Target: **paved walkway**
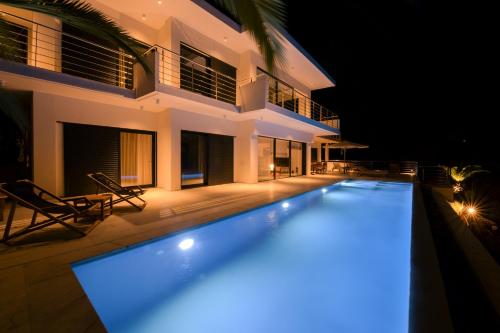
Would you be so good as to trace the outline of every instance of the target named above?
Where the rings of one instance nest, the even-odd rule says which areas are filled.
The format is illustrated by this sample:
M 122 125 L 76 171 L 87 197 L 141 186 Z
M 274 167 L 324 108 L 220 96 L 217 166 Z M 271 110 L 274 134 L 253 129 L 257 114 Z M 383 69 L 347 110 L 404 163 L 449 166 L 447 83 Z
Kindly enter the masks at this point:
M 57 226 L 26 236 L 9 247 L 0 243 L 0 332 L 101 332 L 105 330 L 70 267 L 71 263 L 168 234 L 172 232 L 208 222 L 221 217 L 253 208 L 341 180 L 343 178 L 331 176 L 310 176 L 285 179 L 254 184 L 230 184 L 170 192 L 159 189 L 151 189 L 143 197 L 149 202 L 144 212 L 137 212 L 122 204 L 115 208 L 114 215 L 109 217 L 84 238 L 75 238 L 71 231 Z M 27 216 L 20 212 L 21 220 Z

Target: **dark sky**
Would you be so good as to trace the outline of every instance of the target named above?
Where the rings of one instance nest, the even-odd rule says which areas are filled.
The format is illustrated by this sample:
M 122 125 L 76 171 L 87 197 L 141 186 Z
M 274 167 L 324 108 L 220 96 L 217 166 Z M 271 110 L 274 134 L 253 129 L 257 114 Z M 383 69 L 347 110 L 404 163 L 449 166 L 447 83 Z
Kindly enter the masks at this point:
M 365 158 L 426 160 L 439 162 L 467 160 L 479 162 L 500 160 L 500 150 L 495 115 L 499 110 L 496 99 L 498 84 L 492 82 L 498 65 L 491 65 L 500 60 L 494 46 L 499 44 L 492 23 L 496 21 L 493 9 L 452 1 L 386 0 L 382 1 L 364 0 L 331 0 L 327 1 L 289 1 L 287 29 L 337 81 L 337 87 L 316 92 L 313 96 L 322 103 L 336 111 L 341 117 L 342 136 L 346 139 L 369 144 L 371 149 L 363 153 Z

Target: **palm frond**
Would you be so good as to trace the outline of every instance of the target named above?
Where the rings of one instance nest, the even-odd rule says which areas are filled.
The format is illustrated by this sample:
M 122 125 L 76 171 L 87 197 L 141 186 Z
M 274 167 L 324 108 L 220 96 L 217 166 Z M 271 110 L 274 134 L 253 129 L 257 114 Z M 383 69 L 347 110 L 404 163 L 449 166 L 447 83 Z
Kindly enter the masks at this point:
M 461 168 L 457 166 L 453 167 L 450 169 L 451 173 L 450 174 L 453 180 L 459 183 L 464 181 L 469 178 L 473 175 L 479 173 L 489 172 L 488 170 L 484 170 L 481 166 L 477 165 L 469 165 Z
M 149 65 L 145 61 L 143 57 L 143 53 L 136 40 L 131 37 L 126 31 L 101 12 L 94 8 L 89 3 L 79 0 L 0 0 L 0 4 L 32 11 L 56 17 L 63 23 L 70 25 L 86 33 L 104 40 L 134 56 L 141 65 L 147 72 L 151 72 Z
M 217 0 L 217 2 L 229 11 L 233 15 L 238 18 L 242 25 L 247 29 L 251 36 L 258 46 L 260 52 L 264 59 L 268 71 L 274 73 L 277 64 L 282 67 L 286 66 L 285 52 L 279 32 L 284 30 L 285 20 L 285 3 L 281 0 Z

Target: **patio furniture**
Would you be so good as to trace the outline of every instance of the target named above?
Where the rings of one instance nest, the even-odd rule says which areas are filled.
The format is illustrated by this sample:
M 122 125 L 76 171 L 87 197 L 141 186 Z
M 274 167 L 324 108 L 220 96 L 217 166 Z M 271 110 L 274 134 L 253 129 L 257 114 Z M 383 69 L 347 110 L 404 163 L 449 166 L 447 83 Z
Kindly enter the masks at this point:
M 0 195 L 0 221 L 3 221 L 3 212 L 5 205 L 5 200 L 7 197 L 1 194 Z
M 6 243 L 11 239 L 34 231 L 39 230 L 54 224 L 60 224 L 84 236 L 94 228 L 97 220 L 88 213 L 96 204 L 82 198 L 82 203 L 77 206 L 73 206 L 67 201 L 51 193 L 28 180 L 20 180 L 16 182 L 0 184 L 0 192 L 12 200 L 12 203 L 2 239 Z M 11 234 L 10 231 L 12 226 L 17 204 L 33 210 L 33 213 L 30 224 L 24 228 Z M 67 220 L 72 219 L 76 223 L 79 218 L 83 218 L 88 219 L 94 222 L 85 232 L 68 223 Z M 36 221 L 38 214 L 45 216 L 47 218 L 42 221 Z M 50 201 L 43 198 L 45 195 Z
M 343 172 L 342 168 L 334 162 L 327 162 L 327 173 L 330 174 L 339 173 Z
M 77 206 L 88 201 L 99 204 L 100 212 L 100 221 L 104 220 L 105 215 L 106 207 L 108 207 L 109 215 L 113 214 L 112 213 L 113 205 L 113 195 L 109 193 L 104 193 L 100 194 L 95 194 L 82 196 L 70 197 L 66 197 L 62 199 L 71 203 L 72 201 L 74 206 Z
M 96 185 L 96 194 L 99 194 L 100 190 L 103 189 L 113 195 L 116 195 L 118 198 L 110 201 L 109 205 L 114 205 L 121 202 L 126 202 L 141 212 L 146 206 L 148 203 L 139 196 L 142 195 L 146 192 L 138 185 L 124 187 L 119 184 L 103 173 L 98 172 L 94 173 L 88 174 L 88 176 Z M 131 200 L 135 200 L 141 202 L 137 204 Z

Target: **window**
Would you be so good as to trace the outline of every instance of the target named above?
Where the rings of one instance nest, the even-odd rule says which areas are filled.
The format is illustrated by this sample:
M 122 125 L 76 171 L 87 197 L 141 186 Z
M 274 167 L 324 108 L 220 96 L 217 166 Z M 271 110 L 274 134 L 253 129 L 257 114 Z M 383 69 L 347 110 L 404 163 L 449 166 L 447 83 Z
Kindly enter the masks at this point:
M 181 42 L 181 50 L 180 87 L 206 96 L 232 104 L 236 104 L 236 68 L 216 58 L 210 56 Z
M 26 27 L 4 20 L 2 20 L 0 27 L 0 57 L 9 60 L 22 63 L 28 63 L 28 30 Z
M 303 174 L 303 144 L 298 142 L 291 142 L 291 176 L 298 176 Z
M 277 179 L 282 178 L 290 177 L 290 141 L 286 140 L 276 139 L 275 169 L 275 174 Z
M 306 151 L 304 143 L 280 139 L 258 136 L 258 180 L 261 181 L 305 175 L 305 155 Z
M 274 162 L 274 139 L 266 137 L 258 137 L 258 180 L 262 181 L 274 179 L 274 171 L 275 167 Z

